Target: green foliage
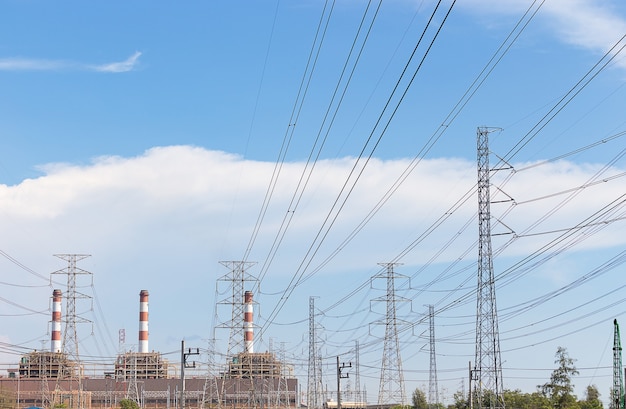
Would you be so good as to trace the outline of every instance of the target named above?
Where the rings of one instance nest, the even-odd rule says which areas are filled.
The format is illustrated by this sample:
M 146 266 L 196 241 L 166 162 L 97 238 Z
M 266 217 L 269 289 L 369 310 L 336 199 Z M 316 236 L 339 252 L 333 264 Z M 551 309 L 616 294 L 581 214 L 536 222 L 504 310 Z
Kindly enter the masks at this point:
M 454 403 L 450 405 L 449 404 L 447 409 L 466 409 L 469 407 L 468 402 L 462 391 L 458 391 L 453 394 L 453 399 Z
M 505 390 L 503 394 L 506 408 L 525 409 L 552 409 L 551 401 L 540 393 L 536 392 L 531 394 L 523 393 L 519 390 Z
M 136 401 L 129 399 L 121 399 L 119 403 L 121 409 L 139 409 L 139 406 Z
M 572 376 L 579 374 L 574 364 L 575 360 L 569 357 L 566 349 L 562 347 L 558 347 L 555 357 L 554 363 L 559 365 L 551 374 L 550 381 L 538 387 L 543 395 L 550 399 L 553 408 L 558 409 L 577 409 L 579 405 L 576 397 L 573 392 Z
M 603 405 L 600 399 L 600 394 L 595 384 L 587 387 L 584 400 L 578 400 L 573 393 L 572 378 L 579 373 L 574 365 L 575 360 L 570 358 L 565 348 L 559 347 L 555 355 L 555 363 L 559 367 L 552 372 L 549 382 L 538 386 L 538 390 L 533 393 L 523 393 L 519 390 L 503 390 L 504 407 L 508 409 L 603 409 Z M 461 391 L 457 391 L 453 396 L 454 404 L 448 405 L 447 409 L 468 409 L 467 396 Z M 494 396 L 487 390 L 482 399 L 484 407 L 488 407 Z
M 600 398 L 600 393 L 595 385 L 587 385 L 585 396 L 586 394 L 585 400 L 579 402 L 580 409 L 602 409 L 603 405 L 599 398 Z
M 428 409 L 428 404 L 425 392 L 418 388 L 416 388 L 413 393 L 412 396 L 412 408 L 415 409 Z

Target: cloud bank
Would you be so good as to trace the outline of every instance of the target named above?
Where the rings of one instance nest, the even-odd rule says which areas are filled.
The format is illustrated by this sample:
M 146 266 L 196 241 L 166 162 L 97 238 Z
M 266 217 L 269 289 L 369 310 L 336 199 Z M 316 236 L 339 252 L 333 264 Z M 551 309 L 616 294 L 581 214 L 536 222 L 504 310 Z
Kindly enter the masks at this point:
M 132 344 L 139 290 L 148 289 L 151 295 L 151 347 L 161 351 L 177 351 L 180 337 L 206 340 L 217 299 L 216 280 L 227 273 L 219 261 L 240 260 L 247 246 L 274 168 L 274 163 L 247 160 L 239 156 L 192 146 L 155 147 L 136 157 L 99 157 L 89 165 L 49 164 L 42 167 L 43 175 L 12 186 L 0 185 L 0 230 L 0 250 L 38 274 L 33 273 L 0 256 L 0 281 L 5 290 L 1 339 L 7 344 L 35 348 L 48 338 L 50 288 L 64 288 L 62 277 L 54 277 L 51 283 L 41 278 L 66 266 L 52 254 L 91 254 L 79 267 L 93 273 L 101 315 L 89 319 L 96 324 L 93 336 L 87 337 L 90 328 L 80 327 L 82 354 L 89 356 L 115 356 L 116 344 L 106 341 L 124 327 Z M 309 273 L 341 245 L 341 251 L 297 290 L 278 322 L 302 322 L 302 328 L 290 325 L 272 327 L 272 335 L 297 345 L 306 328 L 308 296 L 319 295 L 324 303 L 339 299 L 378 270 L 378 263 L 390 261 L 440 220 L 445 220 L 400 259 L 406 271 L 428 265 L 433 270 L 462 261 L 471 268 L 454 270 L 440 281 L 442 288 L 420 293 L 419 304 L 435 301 L 431 297 L 443 297 L 457 287 L 472 286 L 475 251 L 468 252 L 476 242 L 476 194 L 459 204 L 459 199 L 476 185 L 475 162 L 452 158 L 424 159 L 390 200 L 350 243 L 343 241 L 367 215 L 411 160 L 371 160 L 313 261 Z M 531 167 L 521 163 L 512 178 L 492 181 L 501 188 L 493 190 L 493 202 L 510 197 L 515 201 L 492 205 L 495 227 L 499 221 L 515 231 L 535 234 L 574 226 L 625 194 L 626 186 L 620 169 L 562 161 Z M 295 161 L 285 164 L 249 259 L 260 263 L 252 273 L 258 274 L 287 214 L 294 217 L 263 282 L 259 320 L 265 319 L 274 302 L 301 262 L 327 216 L 353 164 L 353 157 L 320 161 L 299 206 L 289 205 L 305 164 Z M 499 300 L 502 307 L 518 305 L 587 271 L 588 263 L 600 263 L 603 251 L 625 245 L 622 222 L 614 222 L 588 240 L 574 246 L 574 254 L 565 253 L 551 263 L 534 267 L 532 280 L 519 281 Z M 556 237 L 558 233 L 521 238 L 498 254 L 497 264 L 501 266 L 507 258 L 522 258 Z M 415 289 L 429 281 L 433 271 L 414 277 Z M 453 310 L 450 315 L 467 315 L 468 328 L 473 328 L 470 310 Z M 496 253 L 511 236 L 493 239 Z M 577 189 L 598 176 L 607 180 L 582 189 Z M 78 286 L 86 293 L 91 285 L 81 278 Z M 89 306 L 82 304 L 76 308 L 86 314 Z M 18 358 L 10 355 L 4 360 L 11 363 Z M 545 309 L 548 316 L 554 313 L 553 307 Z M 586 295 L 596 290 L 585 286 Z M 375 320 L 369 315 L 363 323 Z

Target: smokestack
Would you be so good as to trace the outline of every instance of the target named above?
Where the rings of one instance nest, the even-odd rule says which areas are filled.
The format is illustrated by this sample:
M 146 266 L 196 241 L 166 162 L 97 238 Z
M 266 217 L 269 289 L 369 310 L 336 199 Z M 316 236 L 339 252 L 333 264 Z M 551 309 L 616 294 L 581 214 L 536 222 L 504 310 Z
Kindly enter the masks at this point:
M 62 291 L 56 288 L 53 292 L 52 317 L 51 347 L 51 352 L 56 353 L 61 352 L 62 347 L 61 336 L 61 313 Z
M 245 291 L 244 296 L 244 302 L 245 306 L 244 313 L 244 352 L 249 353 L 254 353 L 254 346 L 253 319 L 253 293 L 250 291 Z
M 146 290 L 141 290 L 140 295 L 140 302 L 139 325 L 139 344 L 138 353 L 149 353 L 148 342 L 148 302 L 149 292 Z

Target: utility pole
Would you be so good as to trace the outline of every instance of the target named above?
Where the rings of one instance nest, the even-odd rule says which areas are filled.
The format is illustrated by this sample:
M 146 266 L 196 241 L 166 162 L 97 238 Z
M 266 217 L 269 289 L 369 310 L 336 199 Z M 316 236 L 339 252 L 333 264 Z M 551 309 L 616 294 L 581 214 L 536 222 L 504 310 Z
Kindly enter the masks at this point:
M 199 350 L 197 347 L 193 353 L 190 347 L 186 353 L 185 350 L 185 342 L 183 339 L 181 342 L 181 365 L 180 396 L 180 401 L 179 405 L 180 409 L 185 409 L 185 368 L 196 368 L 195 361 L 190 364 L 187 363 L 188 356 L 195 355 L 199 355 Z
M 341 409 L 341 379 L 344 378 L 348 378 L 350 374 L 342 374 L 342 370 L 346 368 L 351 368 L 352 366 L 351 362 L 347 364 L 343 363 L 340 364 L 340 359 L 338 355 L 337 357 L 337 409 Z

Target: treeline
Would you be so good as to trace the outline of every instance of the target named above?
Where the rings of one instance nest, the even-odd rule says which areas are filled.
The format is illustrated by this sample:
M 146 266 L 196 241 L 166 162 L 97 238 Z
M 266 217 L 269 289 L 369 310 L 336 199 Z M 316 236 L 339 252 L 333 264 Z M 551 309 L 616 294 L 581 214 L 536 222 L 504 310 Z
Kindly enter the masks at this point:
M 603 409 L 603 405 L 600 399 L 600 393 L 595 385 L 589 385 L 586 389 L 584 399 L 578 399 L 574 392 L 574 386 L 571 379 L 579 373 L 574 364 L 575 360 L 570 358 L 565 348 L 559 347 L 555 355 L 555 362 L 558 366 L 552 373 L 549 381 L 541 385 L 537 385 L 537 391 L 530 393 L 524 393 L 519 390 L 504 390 L 503 395 L 505 409 Z M 442 404 L 428 404 L 425 392 L 418 388 L 412 393 L 412 409 L 469 409 L 470 405 L 467 397 L 461 392 L 456 392 L 453 396 L 454 402 L 446 407 Z M 487 393 L 483 398 L 483 403 L 491 400 Z

